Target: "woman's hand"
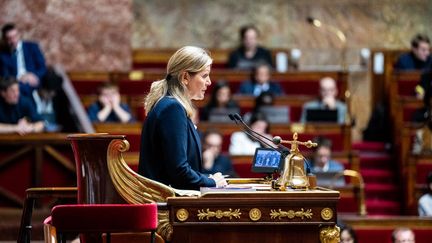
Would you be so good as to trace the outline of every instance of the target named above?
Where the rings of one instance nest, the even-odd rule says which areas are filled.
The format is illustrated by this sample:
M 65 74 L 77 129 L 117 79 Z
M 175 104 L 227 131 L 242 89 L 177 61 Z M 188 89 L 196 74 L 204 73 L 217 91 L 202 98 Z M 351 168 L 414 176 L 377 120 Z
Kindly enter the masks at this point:
M 214 174 L 209 176 L 209 178 L 213 179 L 216 183 L 216 187 L 220 188 L 223 187 L 227 186 L 227 181 L 226 183 L 225 176 L 221 174 L 223 173 L 218 172 Z

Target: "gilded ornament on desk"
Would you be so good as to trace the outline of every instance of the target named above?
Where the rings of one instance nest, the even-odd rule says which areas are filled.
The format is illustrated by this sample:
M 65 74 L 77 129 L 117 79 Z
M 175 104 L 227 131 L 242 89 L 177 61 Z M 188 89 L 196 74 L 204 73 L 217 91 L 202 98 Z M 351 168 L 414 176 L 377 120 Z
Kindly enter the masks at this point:
M 176 215 L 177 219 L 182 222 L 186 221 L 188 219 L 189 215 L 188 211 L 186 209 L 182 208 L 178 210 L 177 209 Z
M 277 183 L 279 190 L 284 191 L 289 187 L 294 189 L 307 190 L 309 186 L 309 182 L 304 165 L 305 164 L 305 160 L 304 156 L 300 153 L 299 146 L 300 144 L 309 148 L 318 146 L 317 144 L 310 141 L 304 142 L 298 141 L 298 133 L 293 133 L 293 141 L 283 140 L 279 137 L 273 138 L 279 141 L 279 143 L 285 143 L 291 145 L 290 154 L 285 159 L 283 171 L 282 175 L 278 179 Z
M 208 207 L 206 210 L 202 209 L 203 210 L 198 210 L 198 214 L 197 215 L 199 219 L 199 220 L 203 220 L 205 218 L 208 220 L 213 217 L 215 217 L 218 219 L 222 219 L 220 218 L 226 217 L 230 219 L 235 218 L 240 218 L 241 213 L 240 210 L 241 209 L 235 209 L 234 212 L 231 208 L 227 211 L 218 210 L 214 211 L 210 211 L 210 210 Z
M 252 208 L 249 212 L 249 216 L 252 221 L 256 221 L 260 220 L 262 215 L 260 209 L 256 208 Z
M 333 216 L 333 210 L 329 208 L 325 208 L 321 210 L 321 215 L 322 219 L 326 220 L 330 220 Z
M 337 225 L 333 226 L 321 228 L 320 233 L 320 242 L 323 243 L 336 243 L 340 242 L 340 229 Z
M 283 211 L 280 209 L 278 210 L 272 209 L 270 215 L 271 219 L 273 219 L 277 218 L 280 220 L 285 217 L 289 218 L 287 219 L 292 219 L 296 217 L 303 219 L 306 218 L 311 219 L 313 215 L 312 210 L 313 209 L 309 209 L 305 211 L 302 207 L 300 211 L 289 210 L 287 211 Z

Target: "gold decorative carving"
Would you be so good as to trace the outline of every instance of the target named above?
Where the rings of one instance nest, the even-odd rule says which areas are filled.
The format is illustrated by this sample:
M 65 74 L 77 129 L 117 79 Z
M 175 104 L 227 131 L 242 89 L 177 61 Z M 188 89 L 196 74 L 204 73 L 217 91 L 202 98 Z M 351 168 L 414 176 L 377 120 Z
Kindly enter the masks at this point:
M 177 209 L 176 215 L 177 219 L 182 222 L 186 221 L 188 219 L 189 215 L 188 211 L 186 209 L 182 208 L 178 210 Z
M 252 208 L 249 212 L 249 216 L 252 221 L 256 221 L 260 220 L 260 219 L 262 215 L 260 209 L 256 208 Z
M 222 219 L 220 218 L 226 217 L 230 219 L 235 218 L 240 218 L 241 213 L 240 210 L 241 209 L 235 209 L 234 212 L 231 208 L 227 211 L 218 210 L 214 211 L 210 211 L 210 210 L 208 207 L 206 210 L 202 209 L 203 210 L 198 210 L 198 214 L 197 215 L 199 219 L 199 220 L 203 220 L 205 218 L 208 220 L 213 217 L 215 217 L 218 219 Z
M 320 229 L 320 242 L 323 243 L 338 243 L 340 239 L 340 229 L 339 227 L 335 225 L 335 226 L 324 227 Z
M 329 208 L 323 208 L 321 211 L 321 215 L 322 219 L 327 220 L 328 220 L 332 219 L 333 215 L 333 210 Z
M 311 219 L 313 215 L 311 208 L 305 211 L 302 207 L 300 211 L 289 210 L 287 211 L 283 211 L 280 209 L 278 210 L 272 209 L 270 215 L 272 220 L 273 219 L 277 218 L 280 220 L 285 217 L 289 218 L 287 219 L 292 219 L 296 217 L 303 219 L 306 218 Z
M 129 167 L 123 157 L 122 153 L 128 151 L 130 146 L 128 140 L 119 139 L 115 139 L 110 142 L 107 151 L 107 160 L 109 173 L 113 184 L 120 196 L 126 201 L 131 204 L 139 204 L 161 202 L 166 202 L 167 197 L 176 197 L 173 189 L 159 182 L 149 179 L 138 174 Z M 172 226 L 169 221 L 169 210 L 158 210 L 158 226 L 157 233 L 162 236 L 165 240 L 170 241 L 172 236 L 173 230 Z

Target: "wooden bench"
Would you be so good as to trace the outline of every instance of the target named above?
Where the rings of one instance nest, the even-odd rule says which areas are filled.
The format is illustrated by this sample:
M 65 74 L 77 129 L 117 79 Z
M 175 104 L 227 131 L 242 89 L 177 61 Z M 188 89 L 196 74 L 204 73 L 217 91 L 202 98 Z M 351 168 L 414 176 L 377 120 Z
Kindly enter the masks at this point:
M 160 49 L 151 48 L 147 49 L 134 49 L 132 52 L 132 69 L 153 68 L 160 68 L 165 69 L 168 61 L 170 57 L 174 54 L 177 49 Z M 208 50 L 213 60 L 212 67 L 216 69 L 222 69 L 227 67 L 227 63 L 229 58 L 229 55 L 233 49 L 217 49 L 213 48 Z M 289 55 L 290 50 L 281 48 L 275 48 L 270 50 L 272 55 L 273 60 L 274 64 L 276 59 L 275 57 L 278 52 L 283 52 Z

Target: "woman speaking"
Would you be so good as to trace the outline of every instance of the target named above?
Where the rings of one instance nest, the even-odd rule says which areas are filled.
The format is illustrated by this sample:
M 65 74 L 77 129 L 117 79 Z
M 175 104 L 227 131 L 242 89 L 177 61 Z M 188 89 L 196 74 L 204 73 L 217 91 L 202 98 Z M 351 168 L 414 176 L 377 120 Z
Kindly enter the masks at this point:
M 142 130 L 139 166 L 139 173 L 144 176 L 179 189 L 199 189 L 199 187 L 221 187 L 227 184 L 220 172 L 210 176 L 200 173 L 202 166 L 202 158 L 200 138 L 191 119 L 195 111 L 191 100 L 203 100 L 207 87 L 211 84 L 210 75 L 212 60 L 206 51 L 198 47 L 186 46 L 175 52 L 168 62 L 166 78 L 152 83 L 150 91 L 145 100 L 145 108 L 147 117 Z

